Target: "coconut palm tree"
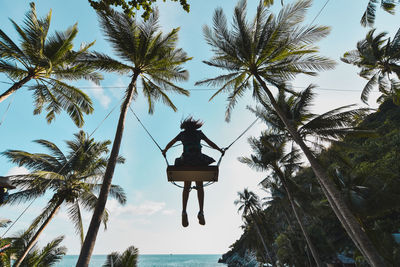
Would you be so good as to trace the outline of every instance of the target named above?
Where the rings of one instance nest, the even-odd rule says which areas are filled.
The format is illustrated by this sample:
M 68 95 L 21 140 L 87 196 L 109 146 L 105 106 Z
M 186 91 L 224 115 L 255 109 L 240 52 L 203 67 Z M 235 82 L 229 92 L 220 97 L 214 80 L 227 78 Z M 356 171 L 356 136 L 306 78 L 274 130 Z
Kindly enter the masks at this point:
M 42 212 L 33 222 L 27 232 L 34 232 L 28 244 L 24 253 L 19 257 L 14 266 L 20 266 L 27 254 L 37 241 L 40 235 L 55 216 L 63 204 L 68 208 L 68 214 L 73 223 L 77 233 L 80 237 L 82 244 L 84 238 L 83 225 L 81 212 L 82 208 L 88 210 L 93 210 L 98 199 L 96 195 L 100 188 L 106 165 L 107 160 L 104 156 L 108 153 L 108 146 L 111 141 L 98 142 L 91 138 L 82 131 L 75 135 L 75 140 L 66 142 L 70 151 L 66 155 L 53 143 L 46 140 L 36 140 L 35 142 L 41 145 L 50 151 L 50 154 L 38 153 L 33 153 L 17 150 L 8 150 L 2 153 L 12 161 L 20 166 L 24 166 L 31 171 L 29 174 L 11 176 L 13 183 L 21 189 L 20 191 L 10 195 L 7 204 L 13 204 L 28 201 L 43 195 L 48 190 L 54 191 L 53 195 Z M 126 203 L 126 197 L 122 188 L 112 184 L 110 194 L 122 204 Z M 102 219 L 105 226 L 108 218 L 108 213 L 105 213 Z M 122 157 L 119 162 L 123 162 Z
M 19 266 L 24 267 L 46 267 L 55 266 L 62 258 L 66 253 L 68 249 L 64 246 L 60 246 L 60 245 L 64 238 L 64 236 L 59 236 L 48 243 L 42 248 L 37 247 L 37 245 L 34 246 L 26 257 L 24 262 Z M 17 257 L 24 253 L 26 246 L 28 245 L 33 233 L 29 233 L 25 232 L 11 238 L 7 238 L 8 241 L 11 242 L 11 246 L 6 252 L 1 255 L 0 262 L 1 266 L 7 267 L 11 267 L 11 259 Z
M 332 142 L 340 140 L 346 136 L 352 135 L 361 136 L 366 136 L 371 135 L 371 132 L 362 130 L 356 127 L 357 123 L 368 114 L 369 109 L 362 108 L 358 109 L 349 109 L 354 105 L 343 106 L 324 113 L 320 115 L 310 112 L 310 108 L 314 99 L 313 86 L 309 86 L 303 91 L 295 95 L 287 97 L 284 90 L 280 90 L 278 96 L 276 97 L 278 106 L 284 113 L 286 118 L 291 121 L 302 140 L 311 144 L 313 148 L 323 149 L 321 142 Z M 284 139 L 293 140 L 292 136 L 287 129 L 272 104 L 268 102 L 268 99 L 260 99 L 259 100 L 262 106 L 257 106 L 255 109 L 249 108 L 254 114 L 265 122 L 273 132 L 272 138 L 279 141 Z M 356 244 L 362 253 L 363 250 Z M 335 212 L 336 206 L 332 206 Z M 324 187 L 320 188 L 324 191 Z
M 380 2 L 380 7 L 385 11 L 390 14 L 394 15 L 395 13 L 395 8 L 397 4 L 398 0 L 369 0 L 368 1 L 367 7 L 362 17 L 360 22 L 362 26 L 366 27 L 367 26 L 373 26 L 375 21 L 376 9 L 377 4 Z
M 274 262 L 270 254 L 263 237 L 260 230 L 258 223 L 257 224 L 256 214 L 261 208 L 258 196 L 253 192 L 248 190 L 246 187 L 242 192 L 238 192 L 238 199 L 234 201 L 234 205 L 239 205 L 238 212 L 242 211 L 242 218 L 244 219 L 248 217 L 250 217 L 251 218 L 257 233 L 263 246 L 264 250 L 266 254 L 266 260 L 269 260 L 273 266 L 275 266 Z
M 107 259 L 105 263 L 104 262 L 103 267 L 136 267 L 137 265 L 137 261 L 139 253 L 138 249 L 133 246 L 130 246 L 121 254 L 117 252 L 114 252 L 108 255 L 107 254 Z
M 357 43 L 357 49 L 345 53 L 341 59 L 344 63 L 352 64 L 360 68 L 359 76 L 368 80 L 367 84 L 364 87 L 361 96 L 361 100 L 366 104 L 371 90 L 377 85 L 382 94 L 376 102 L 383 103 L 386 98 L 392 98 L 395 104 L 400 105 L 400 28 L 397 32 L 393 39 L 394 40 L 384 39 L 387 33 L 385 31 L 374 36 L 375 30 L 374 28 L 367 33 L 366 38 Z
M 237 102 L 244 94 L 247 89 L 252 89 L 254 98 L 259 102 L 266 96 L 293 139 L 300 147 L 307 158 L 333 209 L 350 236 L 373 266 L 384 266 L 382 259 L 353 215 L 323 168 L 303 140 L 290 120 L 288 120 L 276 101 L 271 91 L 275 86 L 286 90 L 282 85 L 289 80 L 295 78 L 297 74 L 316 75 L 316 71 L 325 70 L 333 68 L 334 64 L 331 60 L 317 55 L 318 50 L 313 43 L 328 35 L 329 27 L 313 26 L 301 26 L 306 11 L 311 5 L 311 0 L 301 0 L 289 5 L 284 6 L 277 16 L 272 15 L 260 2 L 253 22 L 249 23 L 246 17 L 246 0 L 241 0 L 235 8 L 232 30 L 228 28 L 226 18 L 221 8 L 215 11 L 213 29 L 205 25 L 204 32 L 206 40 L 212 47 L 214 54 L 211 60 L 204 62 L 209 65 L 220 68 L 227 72 L 216 77 L 203 80 L 196 83 L 222 87 L 213 96 L 229 90 L 226 118 L 230 118 L 231 112 Z
M 265 131 L 260 138 L 250 138 L 249 142 L 254 153 L 249 157 L 242 157 L 238 160 L 257 170 L 264 171 L 270 171 L 272 172 L 268 175 L 274 179 L 280 181 L 284 189 L 294 215 L 301 229 L 303 235 L 305 239 L 317 266 L 324 266 L 317 251 L 309 236 L 297 211 L 295 202 L 289 186 L 288 181 L 293 174 L 293 172 L 297 166 L 295 161 L 298 157 L 296 151 L 292 151 L 285 155 L 285 150 L 287 143 L 284 139 L 269 135 Z
M 63 32 L 56 32 L 54 35 L 48 36 L 51 19 L 51 11 L 43 18 L 38 18 L 36 11 L 35 4 L 31 3 L 31 9 L 25 16 L 24 26 L 19 26 L 15 21 L 11 20 L 21 40 L 20 45 L 16 44 L 7 34 L 0 30 L 0 72 L 5 74 L 14 82 L 10 88 L 0 94 L 0 102 L 4 101 L 6 98 L 20 89 L 30 81 L 34 80 L 35 82 L 27 88 L 32 91 L 35 105 L 34 114 L 40 114 L 44 108 L 47 112 L 46 119 L 50 123 L 61 110 L 65 110 L 77 126 L 81 127 L 84 123 L 83 114 L 89 114 L 93 112 L 92 103 L 90 99 L 84 92 L 77 88 L 64 82 L 64 80 L 73 80 L 86 79 L 98 83 L 102 76 L 94 71 L 92 67 L 87 65 L 78 63 L 77 59 L 85 53 L 94 43 L 87 44 L 83 44 L 78 51 L 73 51 L 73 42 L 78 32 L 77 23 Z
M 107 166 L 102 187 L 97 205 L 92 218 L 79 258 L 77 266 L 88 266 L 91 254 L 94 247 L 98 231 L 110 188 L 123 134 L 126 114 L 131 102 L 138 95 L 137 81 L 140 77 L 143 88 L 143 93 L 148 102 L 150 114 L 154 112 L 154 102 L 160 100 L 175 111 L 176 108 L 166 92 L 174 92 L 185 95 L 189 95 L 188 91 L 174 84 L 173 81 L 182 81 L 188 79 L 188 73 L 180 66 L 190 59 L 182 49 L 176 48 L 178 37 L 178 29 L 174 29 L 164 36 L 159 30 L 158 19 L 158 11 L 154 12 L 146 22 L 138 23 L 132 18 L 114 10 L 108 10 L 108 12 L 98 13 L 101 26 L 113 48 L 122 61 L 111 58 L 107 55 L 95 52 L 86 58 L 85 62 L 89 65 L 93 65 L 104 71 L 115 72 L 122 74 L 129 74 L 131 77 L 122 106 L 111 153 Z

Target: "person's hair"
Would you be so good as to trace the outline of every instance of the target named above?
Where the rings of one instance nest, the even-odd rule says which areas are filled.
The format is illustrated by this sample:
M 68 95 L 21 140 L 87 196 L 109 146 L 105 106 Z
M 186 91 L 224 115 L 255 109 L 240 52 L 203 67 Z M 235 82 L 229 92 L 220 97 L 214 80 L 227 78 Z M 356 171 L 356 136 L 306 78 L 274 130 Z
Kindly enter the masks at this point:
M 186 130 L 194 130 L 200 128 L 203 124 L 204 123 L 200 120 L 196 120 L 191 116 L 190 116 L 181 121 L 181 123 L 180 128 Z

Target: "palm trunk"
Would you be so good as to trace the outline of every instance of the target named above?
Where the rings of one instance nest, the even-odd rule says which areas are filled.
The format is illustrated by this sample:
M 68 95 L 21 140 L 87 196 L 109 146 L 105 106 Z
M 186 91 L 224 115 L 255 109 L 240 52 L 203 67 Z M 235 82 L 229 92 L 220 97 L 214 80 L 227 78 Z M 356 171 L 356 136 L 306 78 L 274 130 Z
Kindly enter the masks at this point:
M 254 225 L 256 229 L 256 231 L 262 243 L 264 250 L 266 254 L 266 259 L 269 259 L 271 262 L 272 266 L 276 266 L 275 265 L 271 256 L 269 253 L 268 249 L 263 238 L 260 230 L 257 223 L 255 218 L 251 212 L 251 216 L 253 219 Z
M 335 204 L 333 205 L 331 205 L 331 207 L 339 220 L 349 236 L 353 241 L 355 245 L 363 255 L 365 258 L 369 258 L 367 256 L 360 246 L 360 245 L 357 240 L 357 239 L 354 234 L 350 228 L 349 224 L 346 221 L 340 212 Z M 328 199 L 329 203 L 333 203 L 333 201 L 330 196 L 325 187 L 321 185 L 321 182 L 319 182 L 320 185 L 324 195 L 328 198 Z M 330 199 L 332 200 L 329 201 L 329 198 Z
M 295 142 L 298 144 L 307 158 L 321 186 L 326 190 L 324 191 L 331 206 L 337 206 L 333 209 L 343 226 L 356 245 L 358 244 L 361 249 L 361 251 L 367 258 L 370 265 L 376 267 L 384 267 L 385 265 L 381 257 L 356 219 L 350 211 L 342 198 L 339 191 L 335 187 L 323 168 L 301 138 L 293 126 L 285 116 L 275 100 L 271 92 L 265 83 L 258 74 L 255 74 L 256 80 L 260 83 L 268 97 L 273 107 L 284 124 Z
M 6 99 L 6 98 L 19 89 L 25 84 L 33 78 L 33 75 L 29 74 L 26 77 L 19 81 L 13 84 L 7 91 L 0 95 L 0 103 Z
M 295 207 L 295 204 L 284 175 L 278 167 L 279 166 L 273 166 L 275 170 L 279 175 L 280 180 L 285 190 L 287 195 L 292 209 L 298 223 L 300 227 L 304 237 L 313 257 L 318 267 L 323 267 L 323 264 L 320 258 L 318 253 L 315 248 L 304 226 L 302 221 L 299 216 Z
M 95 243 L 97 235 L 105 208 L 113 176 L 119 153 L 120 146 L 122 139 L 125 123 L 125 118 L 135 90 L 137 77 L 140 74 L 135 72 L 129 85 L 127 91 L 127 96 L 122 106 L 113 145 L 104 176 L 104 178 L 101 189 L 91 221 L 83 244 L 81 250 L 78 261 L 76 265 L 78 267 L 88 267 Z
M 45 221 L 40 227 L 33 237 L 32 237 L 24 251 L 21 257 L 20 256 L 14 264 L 13 267 L 19 267 L 29 252 L 32 248 L 37 242 L 39 237 L 44 230 L 52 219 L 53 219 L 56 213 L 57 213 L 61 206 L 64 200 L 65 199 L 59 199 L 55 207 L 51 212 L 47 219 Z

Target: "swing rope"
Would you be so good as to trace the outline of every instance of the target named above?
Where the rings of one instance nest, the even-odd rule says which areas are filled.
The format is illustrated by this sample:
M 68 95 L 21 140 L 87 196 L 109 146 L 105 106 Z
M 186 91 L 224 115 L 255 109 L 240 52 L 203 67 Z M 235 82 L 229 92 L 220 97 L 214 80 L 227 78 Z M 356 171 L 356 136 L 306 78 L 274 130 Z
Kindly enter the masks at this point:
M 130 105 L 129 108 L 135 117 L 146 132 L 149 136 L 151 139 L 159 149 L 161 153 L 163 151 L 159 144 L 157 142 L 150 133 L 144 125 L 136 114 L 131 107 Z M 169 166 L 169 163 L 166 157 L 166 156 L 163 155 L 164 158 L 168 166 Z
M 237 141 L 251 128 L 254 126 L 259 119 L 258 117 L 257 119 L 256 119 L 241 133 L 230 145 L 225 148 L 225 150 L 227 150 Z
M 255 125 L 259 118 L 258 118 L 252 122 L 239 136 L 235 139 L 225 148 L 223 148 L 224 153 L 222 153 L 217 163 L 218 168 L 226 151 L 236 142 L 251 128 Z M 140 119 L 130 106 L 129 107 L 129 108 L 137 120 L 151 139 L 161 152 L 163 151 L 161 147 L 151 134 L 147 129 Z M 208 181 L 207 183 L 202 186 L 205 187 L 214 183 L 216 182 L 214 181 Z M 167 157 L 163 154 L 162 154 L 166 162 L 167 166 L 170 166 Z M 183 188 L 185 188 L 182 186 L 177 184 L 173 181 L 171 181 L 171 183 L 178 187 Z M 189 189 L 189 190 L 194 189 L 198 189 L 196 188 L 198 187 L 194 186 Z M 211 148 L 210 146 L 203 144 L 201 145 Z M 174 147 L 182 145 L 183 144 L 178 144 L 178 145 L 171 146 Z

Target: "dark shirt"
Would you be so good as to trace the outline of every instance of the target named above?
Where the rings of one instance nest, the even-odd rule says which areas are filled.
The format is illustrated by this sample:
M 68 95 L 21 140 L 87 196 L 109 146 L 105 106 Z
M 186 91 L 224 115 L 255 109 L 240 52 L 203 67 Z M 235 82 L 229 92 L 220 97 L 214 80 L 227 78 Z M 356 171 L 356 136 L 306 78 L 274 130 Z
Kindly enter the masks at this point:
M 176 138 L 177 141 L 181 141 L 183 145 L 183 153 L 186 154 L 200 154 L 201 152 L 201 146 L 200 142 L 206 138 L 206 137 L 202 131 L 198 130 L 186 130 L 179 133 Z

